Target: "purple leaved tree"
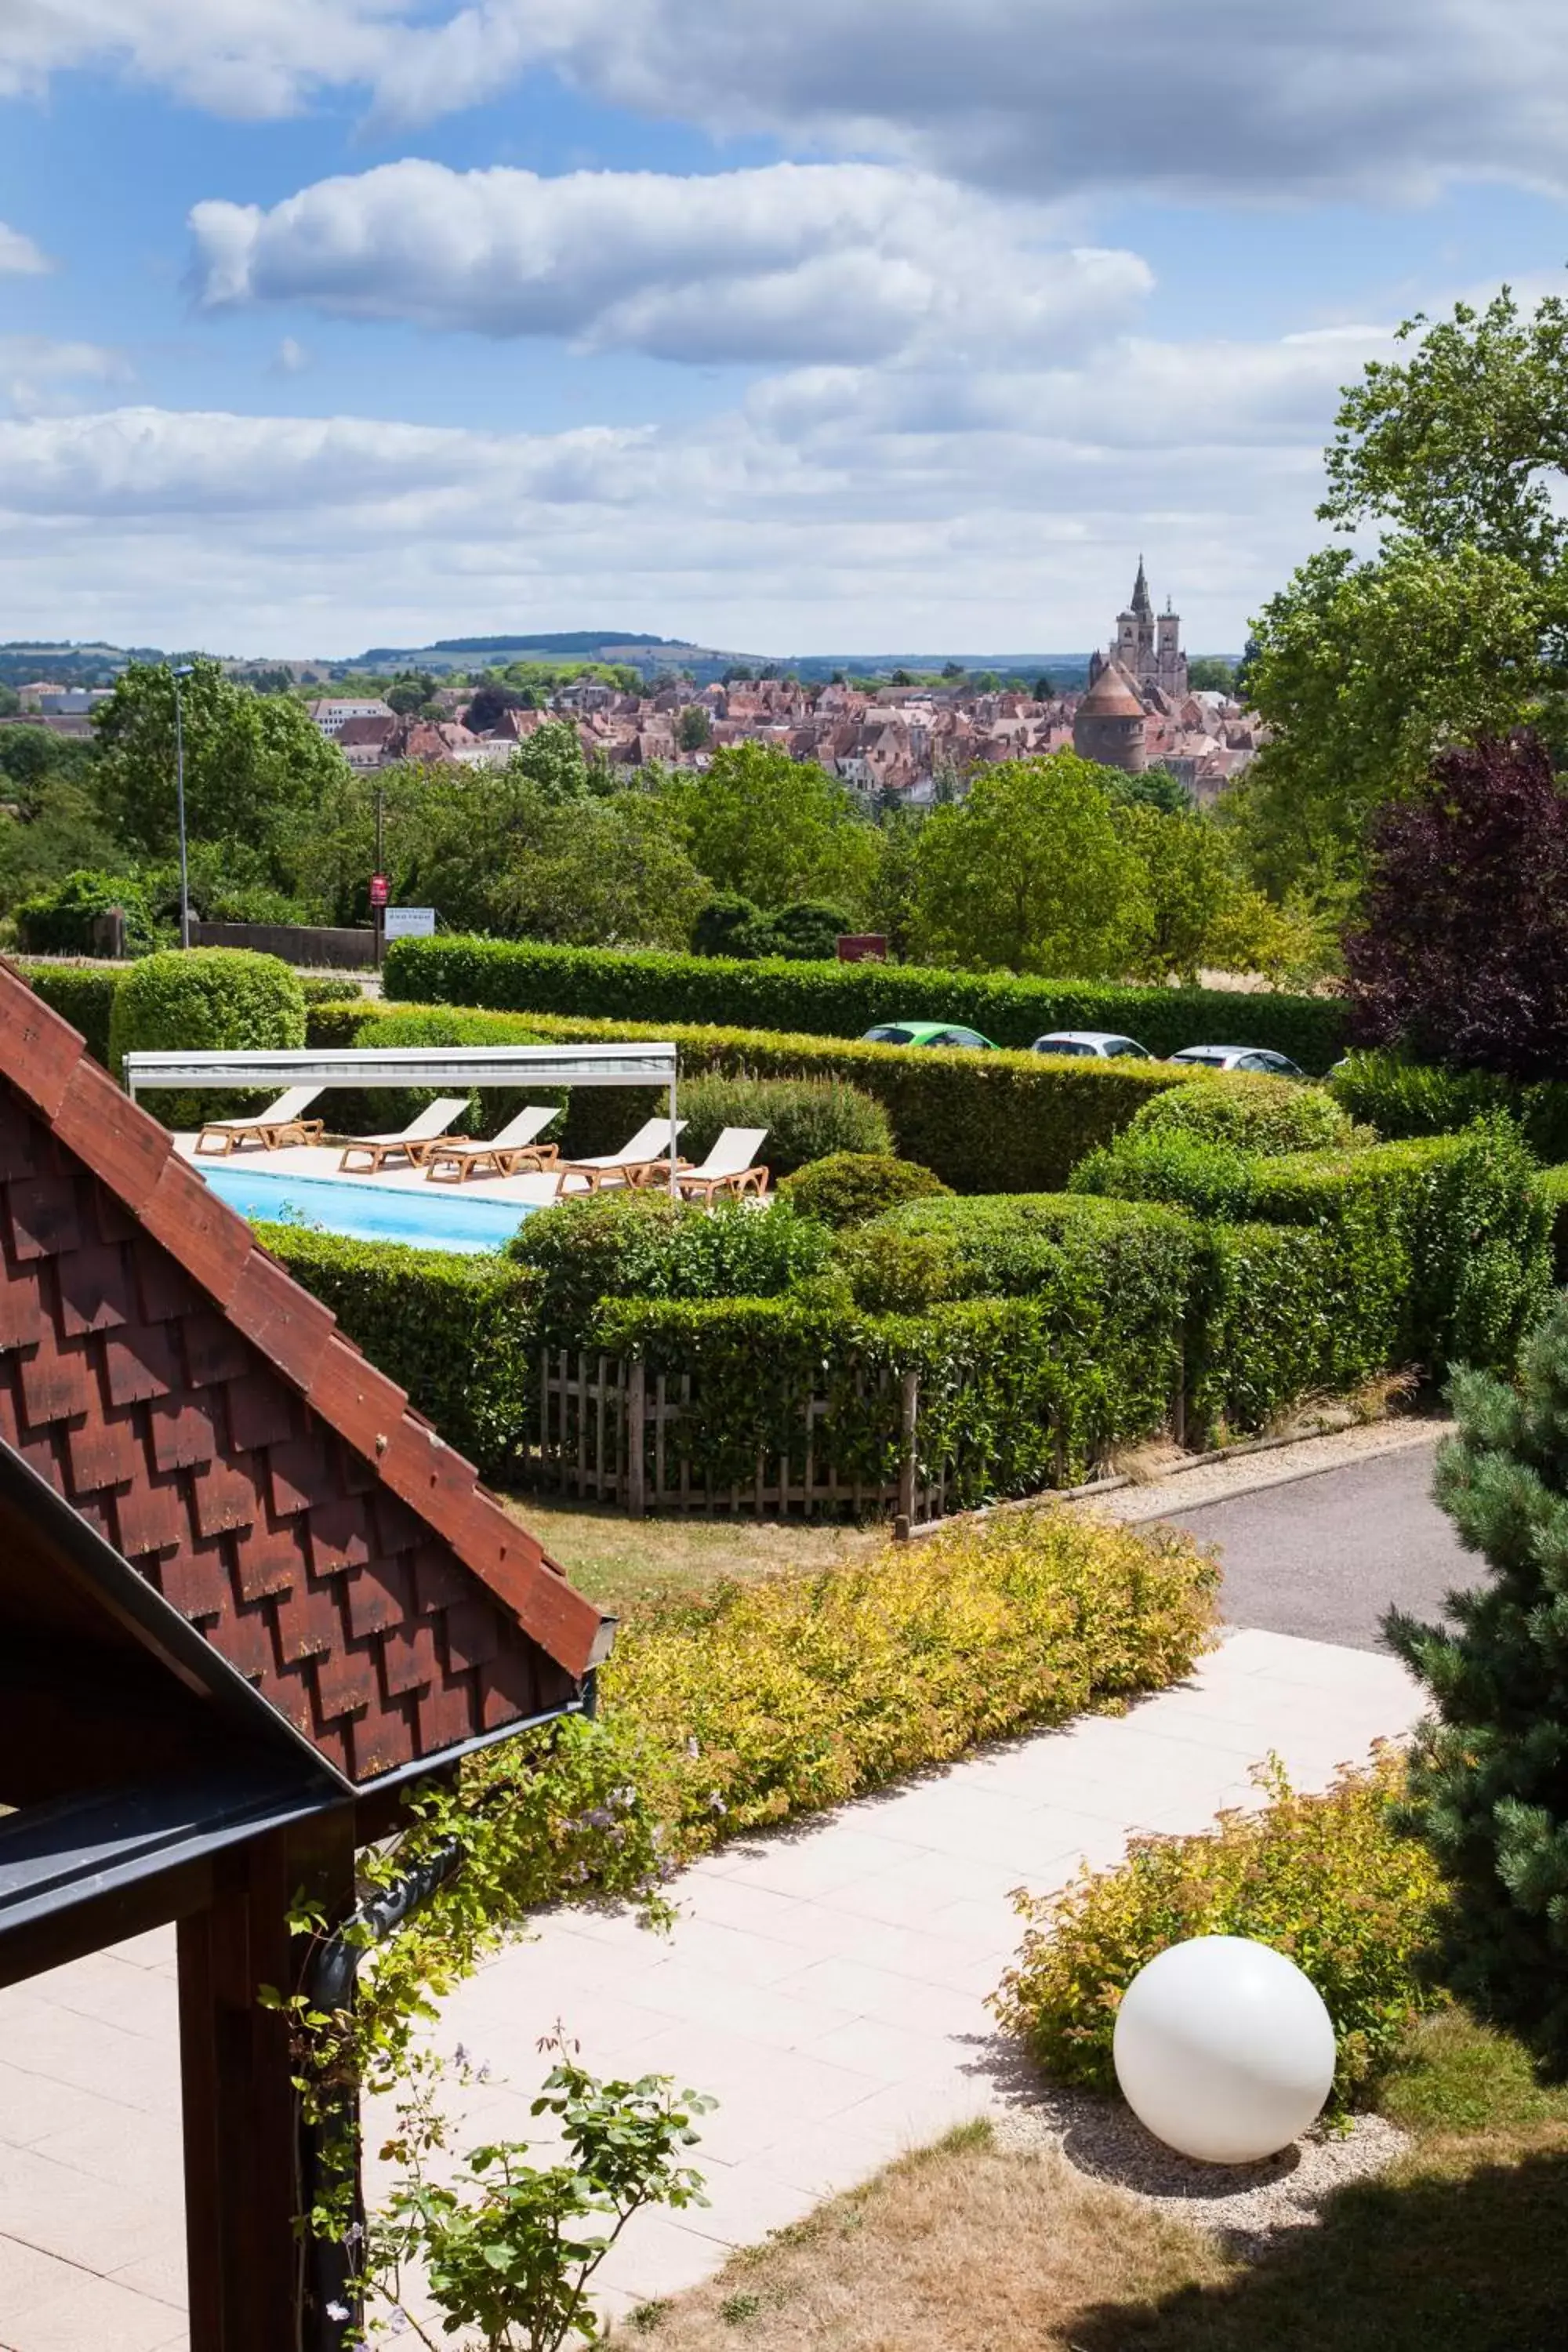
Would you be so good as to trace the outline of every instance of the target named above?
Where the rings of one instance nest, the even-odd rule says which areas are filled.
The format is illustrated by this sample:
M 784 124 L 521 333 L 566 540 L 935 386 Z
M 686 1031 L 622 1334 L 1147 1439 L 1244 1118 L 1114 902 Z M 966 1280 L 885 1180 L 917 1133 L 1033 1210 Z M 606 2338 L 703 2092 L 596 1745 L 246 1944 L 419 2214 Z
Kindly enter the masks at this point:
M 1562 1076 L 1568 1066 L 1568 804 L 1540 739 L 1527 731 L 1441 754 L 1426 790 L 1387 806 L 1376 825 L 1364 925 L 1344 940 L 1353 1038 L 1362 1046 L 1400 1046 L 1418 1061 L 1492 1071 L 1523 1080 Z

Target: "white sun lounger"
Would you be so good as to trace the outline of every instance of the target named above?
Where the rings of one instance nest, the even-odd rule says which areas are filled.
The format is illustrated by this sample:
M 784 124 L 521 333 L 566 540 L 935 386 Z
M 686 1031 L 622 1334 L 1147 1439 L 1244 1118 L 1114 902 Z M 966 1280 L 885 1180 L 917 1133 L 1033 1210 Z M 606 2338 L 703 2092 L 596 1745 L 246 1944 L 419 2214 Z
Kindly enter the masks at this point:
M 418 1165 L 468 1103 L 466 1097 L 439 1098 L 424 1109 L 401 1131 L 347 1139 L 339 1162 L 340 1172 L 377 1172 L 390 1164 Z
M 563 1193 L 570 1190 L 597 1191 L 608 1187 L 650 1183 L 668 1175 L 671 1143 L 684 1129 L 686 1121 L 665 1118 L 649 1118 L 622 1150 L 616 1153 L 557 1163 L 558 1192 Z
M 755 1130 L 727 1129 L 721 1133 L 703 1162 L 678 1172 L 677 1186 L 681 1199 L 710 1202 L 721 1192 L 738 1198 L 751 1193 L 761 1199 L 767 1192 L 771 1173 L 766 1167 L 756 1164 L 756 1156 L 769 1131 L 766 1128 Z
M 553 1166 L 558 1157 L 558 1146 L 535 1141 L 543 1129 L 558 1114 L 557 1107 L 527 1106 L 488 1141 L 445 1140 L 429 1149 L 423 1162 L 428 1181 L 459 1183 L 479 1177 L 502 1177 Z
M 300 1115 L 322 1091 L 318 1085 L 289 1088 L 264 1110 L 246 1118 L 205 1122 L 195 1139 L 195 1150 L 197 1155 L 226 1156 L 251 1146 L 270 1150 L 319 1142 L 323 1129 L 321 1120 L 304 1120 Z

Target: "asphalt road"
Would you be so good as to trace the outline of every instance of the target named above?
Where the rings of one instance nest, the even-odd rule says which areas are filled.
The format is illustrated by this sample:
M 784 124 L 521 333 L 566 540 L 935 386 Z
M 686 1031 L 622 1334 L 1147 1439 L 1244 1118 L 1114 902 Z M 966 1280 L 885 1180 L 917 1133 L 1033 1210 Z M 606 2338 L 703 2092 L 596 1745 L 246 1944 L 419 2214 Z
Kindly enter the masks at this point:
M 1429 1619 L 1440 1617 L 1447 1591 L 1480 1580 L 1484 1563 L 1460 1548 L 1450 1523 L 1429 1498 L 1434 1450 L 1422 1445 L 1170 1515 L 1170 1522 L 1222 1551 L 1224 1570 L 1223 1613 L 1231 1624 L 1367 1648 L 1382 1647 L 1380 1619 L 1392 1605 Z

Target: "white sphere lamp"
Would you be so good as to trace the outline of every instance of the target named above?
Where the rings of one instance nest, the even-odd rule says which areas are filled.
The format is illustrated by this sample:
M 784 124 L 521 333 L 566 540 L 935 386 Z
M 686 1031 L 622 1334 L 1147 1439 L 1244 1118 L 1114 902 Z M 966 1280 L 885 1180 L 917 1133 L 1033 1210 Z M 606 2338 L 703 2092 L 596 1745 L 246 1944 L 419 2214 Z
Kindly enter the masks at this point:
M 1112 2046 L 1116 2074 L 1129 2105 L 1149 2131 L 1178 2152 L 1208 2164 L 1236 2165 L 1262 2161 L 1290 2144 L 1316 2119 L 1331 2088 L 1337 2058 L 1333 2022 L 1317 1990 L 1295 1962 L 1268 1946 L 1239 1937 L 1206 1937 L 1172 1946 L 1143 1967 L 1127 1989 L 1118 2012 Z

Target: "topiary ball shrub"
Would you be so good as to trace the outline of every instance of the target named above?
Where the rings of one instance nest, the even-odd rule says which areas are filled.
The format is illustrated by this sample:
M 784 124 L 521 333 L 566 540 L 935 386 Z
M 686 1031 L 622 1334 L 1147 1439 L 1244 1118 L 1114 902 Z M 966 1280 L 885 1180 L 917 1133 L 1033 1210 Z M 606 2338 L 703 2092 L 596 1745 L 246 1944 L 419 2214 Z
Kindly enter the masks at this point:
M 1234 1078 L 1202 1077 L 1152 1098 L 1134 1115 L 1128 1131 L 1135 1136 L 1181 1134 L 1271 1157 L 1295 1151 L 1348 1148 L 1359 1139 L 1353 1122 L 1334 1097 L 1322 1088 L 1288 1078 L 1246 1076 Z
M 512 1259 L 533 1268 L 539 1279 L 536 1310 L 542 1335 L 559 1345 L 581 1344 L 601 1301 L 612 1297 L 695 1299 L 776 1297 L 827 1269 L 831 1244 L 825 1228 L 797 1214 L 786 1202 L 760 1210 L 740 1202 L 707 1208 L 671 1200 L 666 1192 L 652 1189 L 612 1192 L 563 1201 L 529 1217 L 508 1247 Z
M 1120 1996 L 1144 1964 L 1170 1946 L 1198 1936 L 1249 1937 L 1288 1954 L 1316 1986 L 1333 2021 L 1340 2051 L 1331 2105 L 1342 2110 L 1390 2058 L 1414 2016 L 1436 1998 L 1422 1966 L 1443 1913 L 1446 1887 L 1432 1854 L 1396 1826 L 1405 1769 L 1397 1752 L 1383 1747 L 1368 1768 L 1345 1772 L 1321 1796 L 1294 1791 L 1276 1758 L 1256 1775 L 1268 1801 L 1261 1811 L 1223 1811 L 1213 1830 L 1190 1836 L 1135 1835 L 1123 1864 L 1100 1873 L 1088 1869 L 1055 1894 L 1014 1898 L 1027 1927 L 1018 1955 L 991 2002 L 1005 2026 L 1021 2037 L 1044 2070 L 1059 2081 L 1113 2090 L 1112 2040 Z
M 742 1076 L 696 1077 L 679 1088 L 679 1109 L 686 1123 L 679 1150 L 687 1159 L 700 1161 L 725 1128 L 764 1129 L 768 1131 L 758 1156 L 778 1178 L 836 1152 L 892 1154 L 893 1138 L 887 1113 L 876 1099 L 837 1078 L 762 1078 Z
M 804 1167 L 779 1187 L 800 1213 L 836 1229 L 863 1223 L 909 1202 L 937 1197 L 952 1197 L 951 1189 L 926 1168 L 883 1151 L 846 1150 L 836 1151 Z
M 306 1004 L 298 973 L 281 960 L 243 950 L 197 949 L 160 952 L 142 960 L 127 972 L 114 997 L 110 1034 L 111 1066 L 121 1075 L 126 1052 L 145 1050 L 300 1049 L 306 1043 Z M 235 1098 L 206 1090 L 178 1096 L 161 1089 L 142 1097 L 149 1108 L 171 1124 L 197 1124 L 202 1118 L 221 1116 Z

